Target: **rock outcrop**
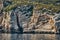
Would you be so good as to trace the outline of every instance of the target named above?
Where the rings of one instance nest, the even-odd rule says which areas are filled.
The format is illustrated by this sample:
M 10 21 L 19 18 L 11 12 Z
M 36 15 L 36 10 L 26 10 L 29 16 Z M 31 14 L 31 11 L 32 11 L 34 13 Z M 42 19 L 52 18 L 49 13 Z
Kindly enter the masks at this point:
M 3 13 L 0 17 L 0 27 L 2 30 L 3 31 L 7 32 L 8 31 L 9 33 L 10 29 L 10 14 L 12 13 L 3 12 Z
M 4 1 L 0 0 L 0 13 L 3 8 L 3 2 Z
M 27 5 L 19 5 L 17 7 L 13 8 L 11 11 L 6 12 L 2 11 L 2 13 L 0 14 L 0 32 L 2 28 L 2 30 L 6 32 L 19 32 L 20 31 L 20 32 L 40 32 L 43 31 L 43 32 L 57 32 L 58 26 L 60 26 L 60 25 L 59 25 L 60 23 L 59 24 L 56 22 L 56 19 L 57 21 L 60 20 L 59 18 L 59 16 L 58 16 L 58 19 L 56 18 L 57 17 L 56 14 L 60 15 L 58 13 L 55 13 L 52 10 L 50 10 L 43 7 L 43 8 L 39 9 L 39 6 L 31 5 L 31 4 L 27 4 Z M 7 1 L 8 3 L 4 3 L 5 6 L 5 8 L 7 5 L 10 5 L 10 3 Z M 0 5 L 0 9 L 3 10 L 1 9 L 1 5 L 3 5 L 3 4 Z M 0 11 L 1 12 L 1 11 Z M 60 21 L 59 22 L 60 22 Z M 57 25 L 58 25 L 58 26 Z M 59 30 L 60 30 L 60 29 Z

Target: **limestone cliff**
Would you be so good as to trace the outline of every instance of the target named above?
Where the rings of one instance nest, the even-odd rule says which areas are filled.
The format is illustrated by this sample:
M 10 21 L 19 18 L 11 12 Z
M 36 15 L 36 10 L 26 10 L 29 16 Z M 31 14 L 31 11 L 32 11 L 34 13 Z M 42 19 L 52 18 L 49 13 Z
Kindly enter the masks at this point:
M 0 31 L 4 31 L 4 32 L 41 32 L 42 30 L 43 32 L 56 32 L 60 30 L 58 27 L 58 25 L 60 27 L 60 25 L 59 25 L 60 23 L 57 23 L 60 22 L 59 20 L 60 20 L 58 15 L 60 15 L 60 13 L 59 12 L 55 12 L 52 9 L 47 9 L 48 7 L 46 9 L 45 6 L 44 7 L 42 7 L 43 5 L 40 6 L 40 5 L 37 4 L 23 4 L 23 5 L 20 4 L 20 5 L 17 5 L 17 6 L 15 5 L 13 6 L 14 8 L 11 9 L 10 11 L 7 12 L 7 11 L 4 10 L 5 7 L 9 5 L 12 5 L 12 3 L 10 1 L 6 1 L 0 5 Z M 5 6 L 1 9 L 1 5 L 3 6 Z M 15 8 L 14 6 L 16 6 Z M 9 10 L 10 8 L 8 8 Z M 14 3 L 13 3 L 14 4 Z M 4 4 L 4 5 L 3 5 Z M 10 7 L 11 7 L 11 6 Z M 41 8 L 40 8 L 41 7 Z M 3 11 L 2 11 L 3 10 Z M 58 22 L 57 22 L 58 21 Z

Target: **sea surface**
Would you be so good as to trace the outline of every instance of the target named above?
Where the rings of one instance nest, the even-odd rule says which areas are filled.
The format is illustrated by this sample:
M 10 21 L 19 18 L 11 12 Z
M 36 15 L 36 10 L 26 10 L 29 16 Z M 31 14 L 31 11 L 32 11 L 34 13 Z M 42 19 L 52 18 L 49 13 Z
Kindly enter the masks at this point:
M 0 40 L 60 40 L 60 35 L 58 34 L 11 34 L 7 33 L 9 34 L 5 33 L 3 33 L 1 34 L 0 32 Z

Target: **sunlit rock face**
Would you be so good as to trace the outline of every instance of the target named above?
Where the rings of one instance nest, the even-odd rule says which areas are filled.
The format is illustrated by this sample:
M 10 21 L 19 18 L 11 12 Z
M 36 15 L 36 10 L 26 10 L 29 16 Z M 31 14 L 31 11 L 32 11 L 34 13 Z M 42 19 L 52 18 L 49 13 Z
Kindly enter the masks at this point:
M 0 31 L 5 32 L 9 32 L 10 30 L 10 13 L 5 12 L 4 11 L 0 17 Z
M 36 9 L 33 11 L 33 14 L 32 16 L 31 19 L 28 25 L 28 29 L 26 31 L 35 31 L 35 32 L 41 32 L 41 31 L 44 31 L 45 32 L 47 31 L 47 32 L 56 32 L 56 26 L 55 26 L 55 22 L 53 18 L 53 16 L 47 14 L 44 14 L 45 13 L 41 14 L 41 11 L 38 10 L 38 11 Z M 24 31 L 25 31 L 25 30 Z
M 11 26 L 12 30 L 14 30 L 18 31 L 19 29 L 20 27 L 21 29 L 20 30 L 23 30 L 23 32 L 29 32 L 33 31 L 38 32 L 44 31 L 51 32 L 56 32 L 55 19 L 54 21 L 53 17 L 51 13 L 50 14 L 48 13 L 47 15 L 47 12 L 43 12 L 42 14 L 41 10 L 37 9 L 35 9 L 37 8 L 32 5 L 21 5 L 17 7 L 11 11 L 11 17 L 10 15 L 11 19 L 10 23 L 11 21 Z M 46 9 L 41 9 L 44 10 Z
M 0 15 L 1 15 L 0 18 L 0 29 L 2 29 L 8 31 L 17 31 L 30 32 L 32 31 L 37 32 L 45 31 L 50 32 L 56 32 L 58 30 L 59 31 L 60 24 L 59 21 L 60 23 L 59 19 L 60 20 L 59 16 L 58 16 L 60 13 L 55 13 L 51 10 L 49 10 L 45 8 L 39 9 L 39 7 L 34 5 L 29 4 L 27 5 L 20 5 L 12 9 L 11 11 L 7 12 L 2 12 Z M 2 3 L 5 4 L 3 6 L 5 7 L 12 4 L 10 1 L 6 1 Z M 0 8 L 1 8 L 1 7 L 0 6 Z M 4 28 L 1 28 L 2 27 Z M 57 14 L 58 14 L 58 15 L 57 15 Z
M 41 10 L 35 9 L 37 8 L 32 5 L 21 5 L 19 6 L 18 6 L 12 10 L 8 12 L 3 12 L 2 16 L 0 17 L 1 21 L 0 19 L 0 24 L 3 28 L 3 30 L 10 31 L 10 30 L 13 31 L 17 31 L 30 32 L 32 31 L 37 32 L 45 31 L 50 32 L 56 32 L 55 20 L 54 20 L 52 15 L 48 14 L 45 12 L 42 13 Z M 42 8 L 42 10 L 43 10 L 43 9 Z

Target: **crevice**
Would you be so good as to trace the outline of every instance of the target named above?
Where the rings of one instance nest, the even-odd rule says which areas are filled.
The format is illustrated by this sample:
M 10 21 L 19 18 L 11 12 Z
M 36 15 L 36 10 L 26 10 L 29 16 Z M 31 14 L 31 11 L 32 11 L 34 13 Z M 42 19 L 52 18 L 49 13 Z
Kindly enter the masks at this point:
M 16 14 L 17 23 L 18 29 L 20 32 L 21 33 L 23 33 L 23 28 L 20 26 L 19 21 L 18 15 Z

